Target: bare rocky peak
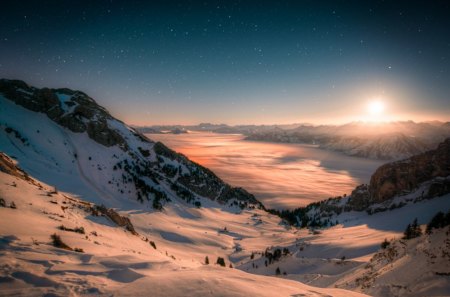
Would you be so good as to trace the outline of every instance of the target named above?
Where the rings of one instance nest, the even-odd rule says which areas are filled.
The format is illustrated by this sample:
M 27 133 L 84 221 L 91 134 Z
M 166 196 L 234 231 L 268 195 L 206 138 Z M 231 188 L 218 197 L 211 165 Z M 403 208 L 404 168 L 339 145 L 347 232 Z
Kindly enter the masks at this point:
M 100 106 L 91 98 L 83 92 L 71 90 L 66 88 L 56 89 L 43 88 L 41 89 L 29 86 L 25 82 L 18 80 L 14 80 L 0 79 L 0 91 L 5 97 L 26 108 L 33 111 L 45 113 L 50 119 L 74 132 L 80 133 L 87 132 L 90 138 L 103 145 L 108 146 L 119 145 L 125 149 L 126 143 L 121 135 L 108 126 L 108 120 L 114 119 L 104 108 Z

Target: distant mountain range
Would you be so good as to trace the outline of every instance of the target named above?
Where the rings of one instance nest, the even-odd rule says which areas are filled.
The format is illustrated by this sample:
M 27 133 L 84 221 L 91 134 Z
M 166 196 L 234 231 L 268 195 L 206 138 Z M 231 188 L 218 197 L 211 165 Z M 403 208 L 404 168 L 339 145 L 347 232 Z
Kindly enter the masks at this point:
M 190 131 L 208 131 L 216 133 L 242 134 L 246 136 L 245 140 L 290 143 L 296 143 L 317 145 L 322 148 L 341 152 L 348 155 L 383 160 L 395 160 L 409 157 L 433 148 L 439 143 L 450 136 L 450 124 L 437 121 L 417 123 L 412 121 L 377 123 L 355 122 L 342 125 L 323 125 L 317 126 L 306 124 L 278 125 L 246 125 L 230 126 L 223 124 L 217 125 L 206 123 L 190 126 L 166 126 L 136 127 L 143 133 L 186 133 Z

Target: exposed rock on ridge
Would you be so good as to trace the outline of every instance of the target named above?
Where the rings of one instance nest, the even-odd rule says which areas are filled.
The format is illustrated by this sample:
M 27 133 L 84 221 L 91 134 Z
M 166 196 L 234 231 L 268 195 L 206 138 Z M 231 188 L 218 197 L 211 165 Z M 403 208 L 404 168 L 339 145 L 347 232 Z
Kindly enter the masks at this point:
M 431 150 L 404 160 L 386 164 L 377 169 L 371 178 L 369 189 L 371 202 L 376 203 L 382 202 L 395 196 L 416 189 L 422 183 L 437 177 L 446 177 L 450 175 L 450 138 L 439 145 L 436 150 Z
M 90 138 L 103 145 L 108 146 L 119 145 L 125 149 L 126 143 L 122 136 L 113 129 L 109 127 L 107 121 L 113 119 L 111 115 L 102 107 L 98 105 L 95 101 L 84 93 L 79 91 L 74 91 L 66 88 L 58 89 L 54 89 L 44 88 L 40 89 L 29 86 L 24 81 L 0 79 L 0 92 L 4 94 L 7 98 L 24 107 L 33 111 L 45 113 L 50 119 L 74 132 L 80 133 L 87 132 Z
M 2 149 L 7 153 L 18 158 L 19 162 L 28 163 L 28 169 L 34 169 L 35 164 L 30 165 L 27 158 L 35 158 L 39 164 L 51 164 L 53 171 L 47 181 L 58 186 L 62 172 L 95 189 L 101 199 L 116 199 L 117 207 L 127 199 L 137 200 L 143 203 L 149 202 L 154 209 L 162 210 L 165 203 L 179 198 L 190 204 L 200 207 L 205 204 L 203 198 L 214 201 L 222 205 L 243 208 L 252 207 L 265 208 L 252 194 L 241 188 L 234 188 L 224 182 L 210 170 L 191 161 L 186 157 L 168 148 L 163 143 L 155 143 L 113 117 L 86 94 L 68 89 L 53 89 L 32 87 L 21 81 L 0 79 L 0 101 L 6 103 L 4 117 L 0 116 L 1 136 L 5 135 Z M 38 136 L 40 130 L 22 122 L 31 115 L 35 125 L 44 127 L 45 137 Z M 49 120 L 37 114 L 30 115 L 29 110 L 46 115 Z M 77 187 L 66 190 L 77 194 Z M 86 134 L 87 137 L 74 134 Z M 16 105 L 24 107 L 26 111 Z

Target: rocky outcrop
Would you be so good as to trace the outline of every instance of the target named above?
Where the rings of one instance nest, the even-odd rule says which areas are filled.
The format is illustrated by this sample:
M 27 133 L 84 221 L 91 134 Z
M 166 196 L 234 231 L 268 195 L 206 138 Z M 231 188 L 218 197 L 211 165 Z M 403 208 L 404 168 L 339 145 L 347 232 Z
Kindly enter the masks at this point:
M 352 191 L 347 203 L 348 207 L 350 210 L 361 211 L 366 210 L 369 205 L 370 207 L 371 201 L 369 191 L 369 187 L 367 184 L 363 184 L 358 186 Z
M 90 210 L 94 213 L 99 213 L 102 215 L 107 217 L 113 222 L 117 225 L 121 227 L 124 227 L 134 235 L 138 235 L 138 234 L 135 230 L 135 229 L 130 220 L 128 217 L 122 216 L 112 209 L 111 208 L 107 208 L 104 206 L 98 206 L 96 205 Z
M 371 203 L 379 203 L 392 198 L 397 195 L 409 192 L 415 189 L 422 183 L 433 179 L 437 177 L 446 177 L 450 175 L 450 137 L 435 149 L 412 157 L 404 160 L 386 164 L 377 169 L 375 173 L 372 175 L 369 188 Z M 447 188 L 445 186 L 438 189 L 435 187 L 434 193 L 442 193 Z M 432 193 L 423 193 L 426 194 L 434 194 Z
M 74 91 L 66 88 L 58 89 L 54 89 L 44 88 L 40 89 L 28 86 L 25 82 L 17 80 L 12 80 L 0 79 L 0 92 L 8 99 L 30 110 L 45 113 L 50 119 L 76 133 L 87 132 L 90 138 L 99 143 L 105 146 L 110 146 L 119 145 L 121 148 L 126 149 L 126 142 L 120 134 L 108 125 L 108 121 L 113 119 L 111 115 L 102 107 L 97 104 L 94 100 L 82 92 L 78 91 Z
M 22 179 L 28 179 L 28 175 L 14 163 L 14 162 L 9 156 L 2 152 L 0 152 L 0 171 L 8 174 L 14 176 L 18 177 Z

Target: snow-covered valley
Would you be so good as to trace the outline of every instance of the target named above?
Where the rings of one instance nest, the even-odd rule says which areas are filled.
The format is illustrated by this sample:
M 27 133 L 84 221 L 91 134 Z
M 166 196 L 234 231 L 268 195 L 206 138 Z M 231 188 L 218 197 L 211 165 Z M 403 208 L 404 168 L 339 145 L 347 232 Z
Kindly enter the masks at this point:
M 366 211 L 344 211 L 325 217 L 335 226 L 302 228 L 293 227 L 276 215 L 268 213 L 256 199 L 244 190 L 227 185 L 207 169 L 170 150 L 161 144 L 149 140 L 95 106 L 90 112 L 80 108 L 86 95 L 62 89 L 54 90 L 42 98 L 39 90 L 24 86 L 0 95 L 0 149 L 3 153 L 0 159 L 0 197 L 4 202 L 0 208 L 0 296 L 75 296 L 80 295 L 133 296 L 359 296 L 366 294 L 377 296 L 434 296 L 450 294 L 448 245 L 450 240 L 447 227 L 411 240 L 401 240 L 406 226 L 417 217 L 419 224 L 426 224 L 439 211 L 448 212 L 450 194 L 438 195 L 428 199 L 420 199 L 432 186 L 426 183 L 404 195 L 397 195 L 391 200 L 403 205 L 369 215 Z M 59 100 L 37 112 L 24 107 L 25 101 L 52 100 Z M 385 238 L 391 242 L 387 250 L 379 247 Z M 309 216 L 321 215 L 318 209 L 310 209 Z M 343 205 L 349 201 L 348 197 L 335 202 Z M 16 168 L 14 162 L 23 169 L 25 173 Z M 54 109 L 59 106 L 60 110 L 55 116 Z

